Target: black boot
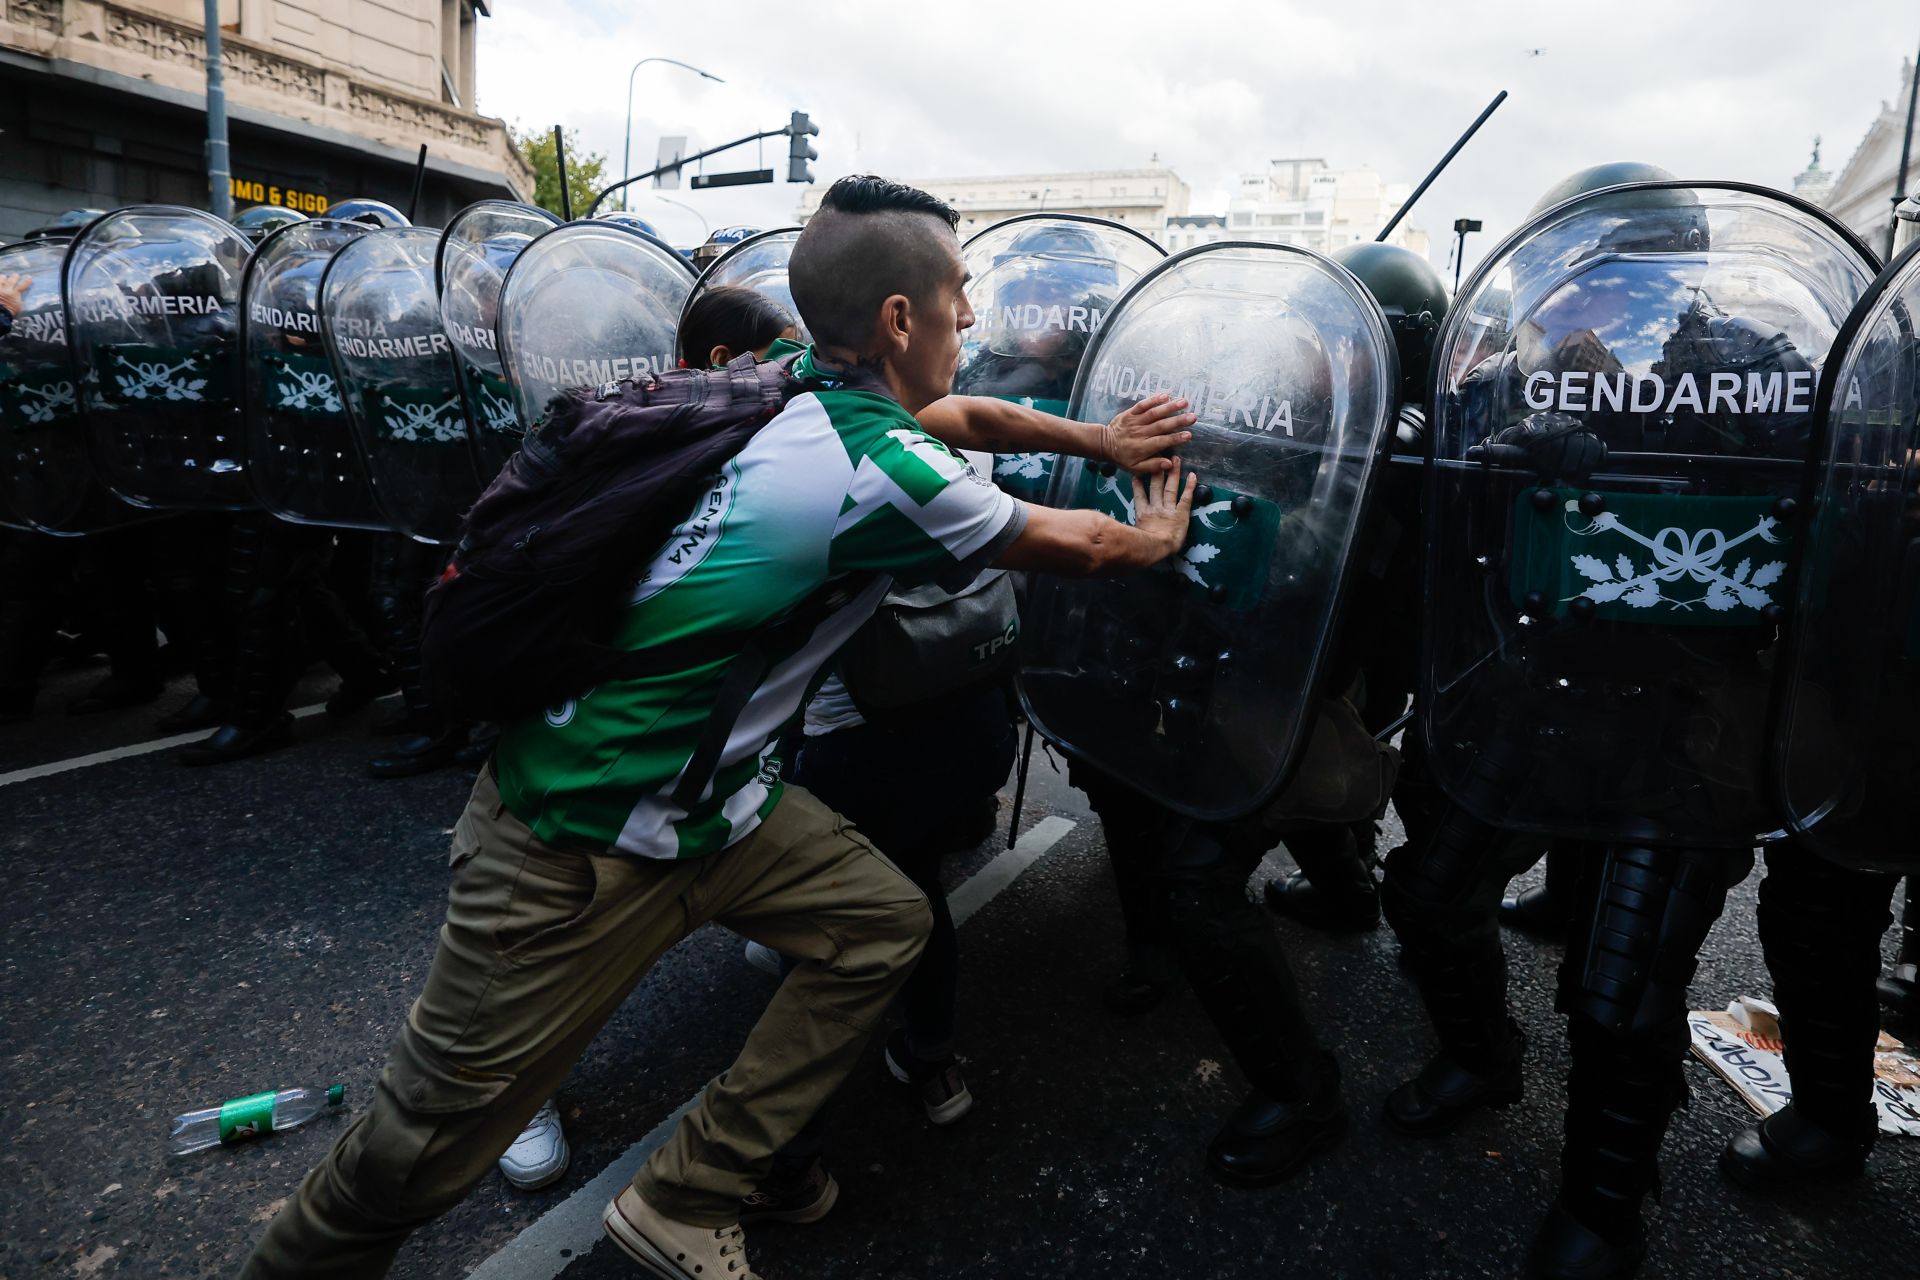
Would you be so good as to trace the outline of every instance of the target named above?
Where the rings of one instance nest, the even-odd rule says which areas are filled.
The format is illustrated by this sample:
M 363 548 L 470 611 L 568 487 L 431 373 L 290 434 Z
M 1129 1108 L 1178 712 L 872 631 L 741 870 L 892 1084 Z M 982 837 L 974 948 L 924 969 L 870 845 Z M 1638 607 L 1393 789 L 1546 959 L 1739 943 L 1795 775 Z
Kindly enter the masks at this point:
M 1508 1013 L 1506 956 L 1495 936 L 1474 952 L 1448 951 L 1410 927 L 1404 933 L 1419 944 L 1408 948 L 1411 974 L 1440 1041 L 1441 1051 L 1416 1077 L 1390 1092 L 1382 1110 L 1389 1125 L 1406 1135 L 1428 1137 L 1450 1133 L 1479 1108 L 1503 1109 L 1522 1099 L 1525 1039 Z
M 156 729 L 168 734 L 189 732 L 222 724 L 225 718 L 224 710 L 215 699 L 204 693 L 196 693 L 186 705 L 156 721 Z
M 1782 1191 L 1846 1180 L 1862 1174 L 1877 1132 L 1877 1112 L 1870 1099 L 1874 1083 L 1874 1050 L 1881 1018 L 1873 985 L 1880 968 L 1879 939 L 1892 920 L 1889 908 L 1896 885 L 1891 876 L 1842 868 L 1827 862 L 1792 841 L 1770 847 L 1755 920 L 1774 990 L 1793 1101 L 1787 1107 L 1733 1136 L 1718 1162 L 1725 1176 L 1751 1191 Z
M 1902 917 L 1902 939 L 1893 970 L 1877 980 L 1877 992 L 1880 1003 L 1889 1010 L 1910 1017 L 1920 1016 L 1920 908 L 1916 907 L 1915 879 L 1910 876 L 1906 880 L 1905 901 Z
M 1378 891 L 1342 896 L 1327 895 L 1304 871 L 1295 871 L 1283 879 L 1269 881 L 1265 888 L 1265 903 L 1275 913 L 1311 927 L 1334 933 L 1358 933 L 1376 930 L 1380 921 Z
M 1265 838 L 1254 828 L 1196 823 L 1177 836 L 1162 873 L 1169 927 L 1180 963 L 1197 998 L 1254 1089 L 1208 1148 L 1207 1166 L 1220 1180 L 1242 1186 L 1266 1185 L 1287 1178 L 1344 1135 L 1348 1118 L 1340 1096 L 1338 1067 L 1333 1055 L 1320 1047 L 1293 974 L 1270 919 L 1245 895 L 1245 885 L 1264 854 Z
M 1265 888 L 1265 902 L 1274 912 L 1309 926 L 1337 933 L 1364 932 L 1377 928 L 1380 921 L 1380 897 L 1370 852 L 1363 852 L 1352 827 L 1319 827 L 1290 834 L 1283 840 L 1301 869 L 1282 880 L 1270 881 Z
M 1862 1176 L 1873 1140 L 1834 1132 L 1804 1117 L 1794 1105 L 1790 1105 L 1734 1135 L 1719 1157 L 1719 1167 L 1728 1178 L 1750 1191 L 1768 1193 L 1836 1183 Z M 1877 1123 L 1876 1110 L 1869 1102 L 1861 1105 L 1868 1134 Z
M 466 741 L 464 733 L 449 729 L 443 729 L 436 733 L 410 736 L 397 742 L 391 750 L 368 761 L 369 774 L 378 779 L 398 779 L 435 771 L 455 763 Z
M 1527 1273 L 1536 1280 L 1622 1280 L 1637 1273 L 1646 1251 L 1645 1234 L 1637 1219 L 1629 1229 L 1608 1236 L 1582 1223 L 1558 1199 L 1549 1210 L 1530 1248 Z
M 183 747 L 178 758 L 181 764 L 188 767 L 202 767 L 240 760 L 290 745 L 293 740 L 292 728 L 293 715 L 284 712 L 263 726 L 256 728 L 227 723 L 206 739 Z
M 1335 1146 L 1344 1138 L 1348 1125 L 1348 1113 L 1341 1095 L 1337 1066 L 1327 1054 L 1313 1084 L 1285 1100 L 1255 1089 L 1249 1093 L 1208 1147 L 1207 1169 L 1223 1183 L 1241 1187 L 1265 1187 L 1294 1176 L 1319 1154 Z
M 1551 941 L 1564 940 L 1569 930 L 1571 901 L 1569 868 L 1574 852 L 1555 848 L 1547 853 L 1545 877 L 1542 882 L 1503 898 L 1500 905 L 1500 918 L 1503 925 Z
M 1577 1013 L 1568 1019 L 1571 1054 L 1560 1195 L 1544 1221 L 1529 1253 L 1529 1274 L 1539 1280 L 1623 1280 L 1637 1271 L 1647 1249 L 1641 1205 L 1658 1184 L 1658 1153 L 1673 1111 L 1684 1097 L 1685 1023 L 1642 1032 L 1612 1031 Z

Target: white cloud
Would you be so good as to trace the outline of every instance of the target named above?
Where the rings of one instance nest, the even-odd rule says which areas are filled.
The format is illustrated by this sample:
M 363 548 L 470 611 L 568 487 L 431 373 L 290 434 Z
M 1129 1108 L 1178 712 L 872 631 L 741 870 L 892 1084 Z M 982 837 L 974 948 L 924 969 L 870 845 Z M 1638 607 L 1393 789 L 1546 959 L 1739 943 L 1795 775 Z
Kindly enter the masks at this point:
M 1275 0 L 1106 1 L 980 0 L 941 6 L 886 0 L 819 0 L 804 6 L 741 0 L 660 24 L 661 9 L 609 0 L 505 0 L 481 26 L 480 107 L 530 127 L 564 123 L 619 170 L 628 68 L 642 56 L 678 57 L 726 78 L 722 86 L 659 63 L 641 68 L 635 82 L 633 168 L 650 169 L 661 134 L 688 134 L 692 150 L 783 123 L 792 108 L 808 110 L 821 128 L 819 179 L 863 170 L 910 178 L 1143 165 L 1156 153 L 1193 186 L 1196 208 L 1221 208 L 1236 175 L 1283 154 L 1322 155 L 1338 167 L 1371 165 L 1390 180 L 1417 181 L 1498 88 L 1513 94 L 1411 215 L 1444 257 L 1454 217 L 1482 217 L 1488 249 L 1555 179 L 1592 162 L 1643 158 L 1688 177 L 1735 178 L 1784 188 L 1805 164 L 1812 134 L 1825 135 L 1824 164 L 1837 173 L 1896 83 L 1912 10 L 1900 0 L 1857 0 L 1842 17 L 1799 2 L 1749 0 L 1737 6 L 1618 0 L 1605 6 L 1350 0 L 1332 7 Z M 717 225 L 789 222 L 800 193 L 783 182 L 729 191 L 667 193 Z M 783 138 L 711 160 L 711 170 L 769 167 L 785 178 Z M 637 196 L 673 240 L 702 238 L 698 215 Z

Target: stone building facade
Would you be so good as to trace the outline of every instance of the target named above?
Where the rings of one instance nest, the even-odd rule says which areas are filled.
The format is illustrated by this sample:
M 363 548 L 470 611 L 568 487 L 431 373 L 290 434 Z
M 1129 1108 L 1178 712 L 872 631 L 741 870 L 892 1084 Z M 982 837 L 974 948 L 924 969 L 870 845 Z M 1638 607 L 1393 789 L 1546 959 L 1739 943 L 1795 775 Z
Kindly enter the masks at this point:
M 515 151 L 501 122 L 473 111 L 475 28 L 496 0 L 221 0 L 222 42 L 236 209 L 272 202 L 315 214 L 336 200 L 364 195 L 405 205 L 420 144 L 428 146 L 427 177 L 416 221 L 436 225 L 461 206 L 484 197 L 520 198 L 533 190 L 532 174 Z M 156 202 L 208 207 L 205 155 L 205 49 L 202 0 L 0 0 L 0 240 L 11 239 L 66 209 Z

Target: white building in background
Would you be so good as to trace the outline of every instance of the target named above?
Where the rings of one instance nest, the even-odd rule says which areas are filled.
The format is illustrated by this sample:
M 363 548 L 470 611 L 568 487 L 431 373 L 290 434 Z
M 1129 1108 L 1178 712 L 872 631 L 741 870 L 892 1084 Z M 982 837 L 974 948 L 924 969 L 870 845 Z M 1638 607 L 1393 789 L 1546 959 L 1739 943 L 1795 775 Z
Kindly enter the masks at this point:
M 1038 212 L 1068 212 L 1110 219 L 1156 237 L 1168 218 L 1186 214 L 1191 193 L 1188 186 L 1171 168 L 1151 168 L 932 179 L 905 179 L 911 185 L 938 196 L 961 214 L 961 237 L 1017 215 Z M 803 225 L 817 210 L 825 188 L 808 188 L 803 194 L 796 218 Z
M 1899 90 L 1892 101 L 1883 101 L 1880 112 L 1821 203 L 1879 254 L 1887 254 L 1893 204 L 1914 67 L 1911 60 L 1903 60 Z M 1920 190 L 1920 129 L 1915 132 L 1907 182 L 1907 194 Z
M 1371 240 L 1411 192 L 1411 184 L 1386 182 L 1373 169 L 1335 170 L 1319 157 L 1273 159 L 1265 171 L 1242 175 L 1225 214 L 1168 219 L 1159 237 L 1170 252 L 1227 239 L 1291 244 L 1327 253 L 1356 241 Z M 1425 232 L 1403 220 L 1388 241 L 1426 257 L 1430 243 Z

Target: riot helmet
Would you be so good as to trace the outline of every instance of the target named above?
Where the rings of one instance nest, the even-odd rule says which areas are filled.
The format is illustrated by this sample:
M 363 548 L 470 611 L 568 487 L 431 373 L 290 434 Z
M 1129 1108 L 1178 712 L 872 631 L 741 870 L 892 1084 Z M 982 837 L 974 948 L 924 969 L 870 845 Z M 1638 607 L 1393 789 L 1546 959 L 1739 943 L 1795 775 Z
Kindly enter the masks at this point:
M 1394 335 L 1399 358 L 1403 401 L 1417 405 L 1425 403 L 1431 355 L 1439 326 L 1446 314 L 1450 299 L 1441 277 L 1425 257 L 1399 246 L 1369 241 L 1347 245 L 1330 255 L 1359 279 L 1385 312 Z
M 48 222 L 29 231 L 22 238 L 24 242 L 46 239 L 71 239 L 94 220 L 104 215 L 105 210 L 93 208 L 74 208 L 61 213 Z
M 697 270 L 702 270 L 710 263 L 717 259 L 734 246 L 762 233 L 763 228 L 742 225 L 722 228 L 712 232 L 704 243 L 694 250 L 691 259 Z
M 412 225 L 409 219 L 390 203 L 369 198 L 352 198 L 329 205 L 324 215 L 335 220 L 359 222 L 377 228 L 406 227 Z
M 790 259 L 802 231 L 796 227 L 761 232 L 734 243 L 704 268 L 683 314 L 683 327 L 694 319 L 694 309 L 710 293 L 733 285 L 763 295 L 789 318 L 779 329 L 792 328 L 799 342 L 811 341 L 794 301 L 789 276 Z M 732 318 L 718 327 L 705 323 L 704 336 L 683 344 L 683 355 L 690 364 L 703 364 L 715 344 L 736 352 L 746 349 L 762 349 L 766 341 L 741 342 L 737 338 L 767 331 L 774 317 L 766 307 L 750 307 L 737 301 L 712 315 L 719 318 L 733 312 Z M 745 323 L 748 308 L 756 314 L 753 323 Z M 713 345 L 706 344 L 706 336 L 714 339 Z
M 1659 166 L 1638 162 L 1612 162 L 1582 169 L 1547 188 L 1527 215 L 1531 221 L 1556 206 L 1605 188 L 1632 185 L 1636 188 L 1586 203 L 1585 208 L 1631 212 L 1614 235 L 1602 237 L 1597 248 L 1607 252 L 1678 252 L 1709 249 L 1708 220 L 1695 192 L 1671 185 L 1646 187 L 1637 184 L 1672 184 L 1676 176 Z
M 626 210 L 613 210 L 595 215 L 593 221 L 608 222 L 632 228 L 652 237 L 658 238 L 658 232 L 652 223 L 639 215 Z
M 252 206 L 236 215 L 231 223 L 257 244 L 272 232 L 282 227 L 306 221 L 306 216 L 300 212 L 280 206 L 261 204 Z

